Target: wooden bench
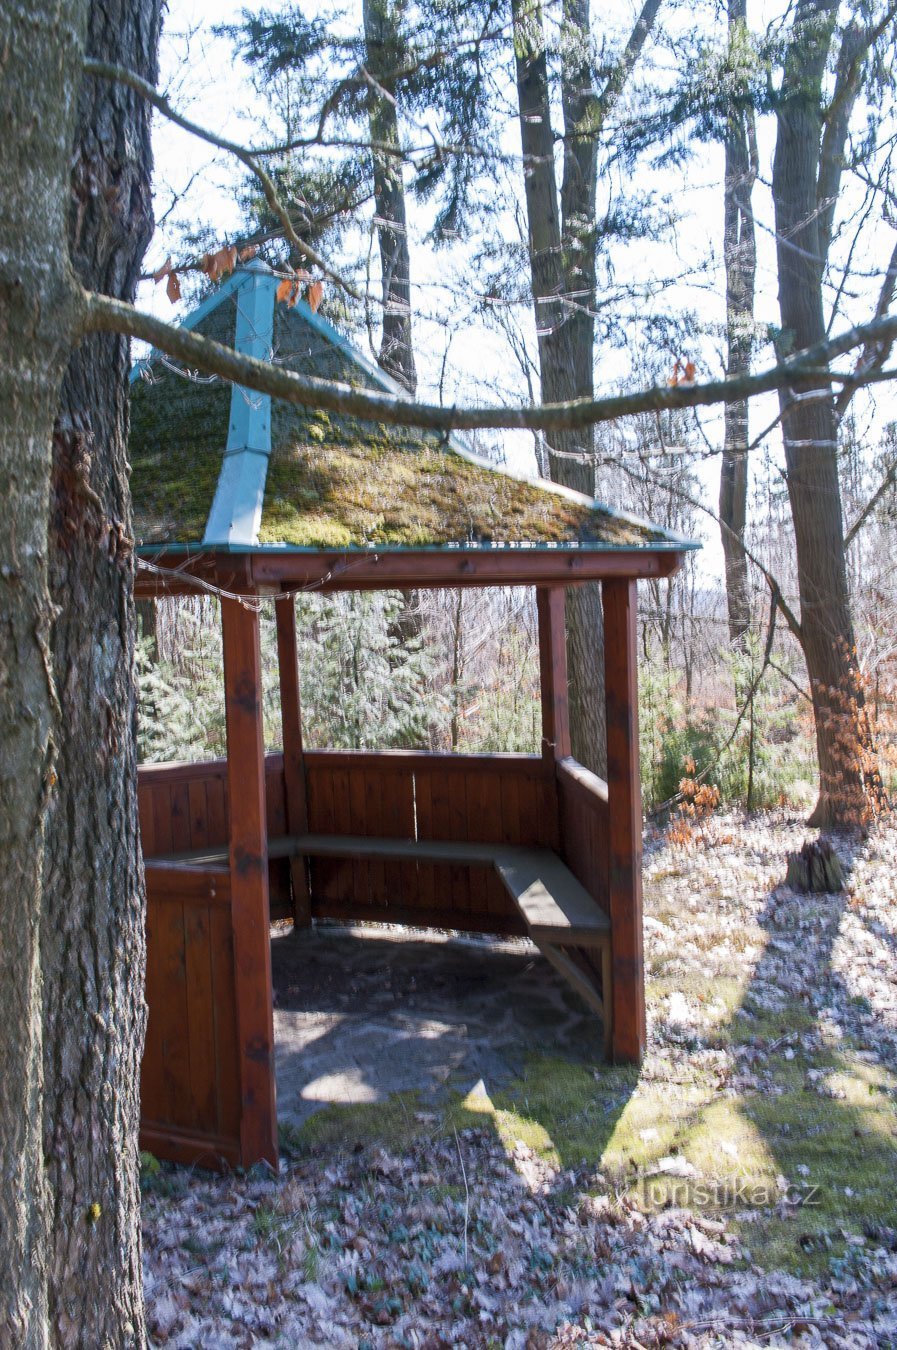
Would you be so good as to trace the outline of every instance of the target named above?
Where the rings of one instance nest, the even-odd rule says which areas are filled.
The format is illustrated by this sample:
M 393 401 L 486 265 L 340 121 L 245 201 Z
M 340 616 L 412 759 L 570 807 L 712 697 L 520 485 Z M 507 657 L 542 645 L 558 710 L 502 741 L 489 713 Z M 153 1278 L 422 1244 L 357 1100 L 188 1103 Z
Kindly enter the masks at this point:
M 561 860 L 552 850 L 496 844 L 341 835 L 306 834 L 271 838 L 268 849 L 270 858 L 315 857 L 396 861 L 493 866 L 525 922 L 529 936 L 555 968 L 602 1019 L 604 1052 L 608 1056 L 611 1042 L 612 977 L 610 919 Z M 220 847 L 164 855 L 146 862 L 177 867 L 216 864 L 228 860 L 227 850 Z

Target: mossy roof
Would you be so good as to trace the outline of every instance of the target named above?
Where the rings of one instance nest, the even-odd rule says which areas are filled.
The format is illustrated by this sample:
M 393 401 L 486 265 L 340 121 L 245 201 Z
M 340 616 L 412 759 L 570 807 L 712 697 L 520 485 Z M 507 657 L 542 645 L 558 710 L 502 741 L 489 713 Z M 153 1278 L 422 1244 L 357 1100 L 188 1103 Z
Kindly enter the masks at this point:
M 520 478 L 471 455 L 457 438 L 446 439 L 433 432 L 368 422 L 273 400 L 270 411 L 270 451 L 254 548 L 304 550 L 522 546 L 588 549 L 681 549 L 689 543 L 661 529 L 546 482 Z M 226 381 L 192 378 L 156 353 L 138 363 L 132 376 L 129 455 L 136 541 L 142 552 L 202 543 L 227 444 L 232 392 Z M 276 303 L 273 322 L 273 357 L 277 363 L 306 374 L 376 389 L 397 387 L 348 343 L 332 326 L 300 302 L 293 308 Z M 233 346 L 240 278 L 238 273 L 216 298 L 209 299 L 185 322 L 204 335 Z M 245 391 L 233 397 L 260 398 Z

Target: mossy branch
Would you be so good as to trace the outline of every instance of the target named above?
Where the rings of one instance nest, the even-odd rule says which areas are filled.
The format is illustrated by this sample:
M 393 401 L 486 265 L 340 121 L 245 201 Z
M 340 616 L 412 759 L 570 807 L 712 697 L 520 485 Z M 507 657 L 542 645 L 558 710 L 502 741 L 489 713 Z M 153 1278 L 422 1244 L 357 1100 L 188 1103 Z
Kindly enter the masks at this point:
M 792 356 L 762 372 L 703 383 L 655 386 L 626 394 L 538 405 L 460 406 L 446 407 L 392 394 L 362 389 L 295 372 L 249 356 L 183 328 L 177 327 L 108 296 L 84 292 L 82 331 L 112 331 L 143 340 L 194 368 L 287 402 L 385 423 L 440 431 L 514 428 L 546 432 L 576 429 L 649 411 L 671 410 L 726 403 L 787 387 L 798 392 L 834 382 L 844 384 L 863 383 L 867 377 L 829 371 L 827 362 L 865 343 L 897 338 L 897 316 L 888 316 L 854 328 Z M 869 374 L 869 381 L 881 378 L 880 372 Z

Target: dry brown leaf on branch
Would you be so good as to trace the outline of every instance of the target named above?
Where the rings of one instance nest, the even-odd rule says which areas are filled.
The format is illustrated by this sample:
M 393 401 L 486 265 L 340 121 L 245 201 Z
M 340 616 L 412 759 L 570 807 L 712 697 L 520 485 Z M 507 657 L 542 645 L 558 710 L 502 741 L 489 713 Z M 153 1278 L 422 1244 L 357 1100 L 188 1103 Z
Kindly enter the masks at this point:
M 153 281 L 157 284 L 172 272 L 172 259 L 170 255 L 164 264 L 152 274 Z
M 320 305 L 323 295 L 324 286 L 322 280 L 316 280 L 308 287 L 307 294 L 307 302 L 312 312 L 316 312 Z
M 200 262 L 200 267 L 214 282 L 233 272 L 237 259 L 237 251 L 235 246 L 225 246 L 212 253 L 204 255 Z
M 292 288 L 294 284 L 291 278 L 284 278 L 277 287 L 276 296 L 276 301 L 281 302 L 288 301 Z
M 237 259 L 241 262 L 245 262 L 254 258 L 259 254 L 259 245 L 246 245 L 239 250 Z
M 175 303 L 181 298 L 181 289 L 178 274 L 175 270 L 169 270 L 166 291 L 168 298 L 171 303 Z

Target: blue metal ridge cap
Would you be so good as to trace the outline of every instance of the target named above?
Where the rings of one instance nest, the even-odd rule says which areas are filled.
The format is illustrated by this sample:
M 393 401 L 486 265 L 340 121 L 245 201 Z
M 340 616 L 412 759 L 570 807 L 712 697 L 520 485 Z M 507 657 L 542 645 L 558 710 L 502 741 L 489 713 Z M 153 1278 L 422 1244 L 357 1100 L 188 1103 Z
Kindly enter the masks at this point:
M 238 268 L 211 294 L 194 309 L 190 311 L 178 322 L 178 327 L 188 330 L 192 330 L 220 305 L 246 283 L 255 269 L 245 266 Z M 163 353 L 153 347 L 147 355 L 135 361 L 132 365 L 129 377 L 131 383 L 135 382 Z

